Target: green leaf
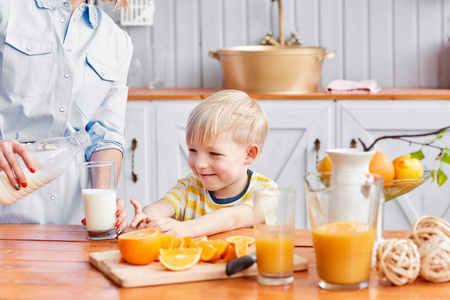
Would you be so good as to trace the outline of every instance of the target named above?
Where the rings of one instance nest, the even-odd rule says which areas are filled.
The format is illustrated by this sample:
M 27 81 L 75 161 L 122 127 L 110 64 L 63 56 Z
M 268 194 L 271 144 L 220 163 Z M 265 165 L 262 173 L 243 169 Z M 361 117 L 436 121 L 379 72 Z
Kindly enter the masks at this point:
M 424 154 L 423 154 L 422 150 L 418 150 L 418 151 L 410 153 L 412 159 L 413 158 L 417 158 L 415 159 L 421 160 L 425 158 Z
M 448 152 L 447 151 L 441 156 L 440 161 L 442 161 L 444 163 L 450 164 L 450 156 Z
M 436 170 L 432 170 L 430 173 L 432 180 L 433 182 L 435 179 Z
M 447 179 L 447 175 L 439 168 L 437 174 L 437 182 L 440 187 L 445 183 Z
M 444 130 L 440 132 L 435 138 L 436 139 L 442 139 L 446 131 L 447 130 Z

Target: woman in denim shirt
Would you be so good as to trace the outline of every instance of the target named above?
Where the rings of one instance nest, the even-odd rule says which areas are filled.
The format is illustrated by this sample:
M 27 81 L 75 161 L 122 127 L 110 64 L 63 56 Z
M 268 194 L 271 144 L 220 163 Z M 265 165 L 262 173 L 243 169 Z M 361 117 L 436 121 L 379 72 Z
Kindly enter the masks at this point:
M 15 223 L 79 224 L 84 215 L 83 204 L 78 175 L 78 164 L 85 161 L 115 160 L 117 180 L 120 172 L 124 142 L 125 110 L 128 90 L 126 80 L 133 50 L 130 36 L 118 27 L 107 14 L 94 5 L 94 0 L 0 0 L 0 169 L 7 174 L 12 185 L 17 189 L 27 185 L 26 179 L 18 163 L 16 155 L 21 155 L 32 172 L 31 156 L 22 144 L 46 138 L 70 135 L 82 128 L 100 139 L 76 158 L 65 173 L 56 180 L 24 198 L 10 205 L 0 205 L 0 223 Z M 119 233 L 127 226 L 125 204 L 120 200 L 117 205 L 118 213 L 116 224 Z M 127 0 L 101 0 L 105 2 L 116 2 L 117 7 L 127 7 Z

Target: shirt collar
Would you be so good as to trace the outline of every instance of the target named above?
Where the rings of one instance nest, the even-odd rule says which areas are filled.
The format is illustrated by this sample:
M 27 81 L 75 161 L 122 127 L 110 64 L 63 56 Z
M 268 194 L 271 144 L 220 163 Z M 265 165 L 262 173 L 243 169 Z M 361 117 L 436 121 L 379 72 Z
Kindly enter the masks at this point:
M 94 4 L 95 0 L 88 0 L 87 6 L 86 4 L 80 4 L 85 6 L 84 9 L 88 8 L 89 21 L 92 28 L 97 28 L 98 24 L 98 12 Z M 65 1 L 63 0 L 35 0 L 38 7 L 40 8 L 44 8 L 52 10 L 61 7 Z

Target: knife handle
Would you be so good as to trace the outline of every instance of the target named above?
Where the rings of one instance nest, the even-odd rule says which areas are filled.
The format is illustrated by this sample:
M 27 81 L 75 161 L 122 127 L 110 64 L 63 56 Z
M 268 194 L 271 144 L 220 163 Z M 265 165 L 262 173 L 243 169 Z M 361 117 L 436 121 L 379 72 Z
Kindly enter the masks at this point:
M 235 259 L 228 262 L 226 266 L 226 274 L 229 276 L 244 270 L 248 268 L 253 265 L 256 261 L 256 257 L 251 255 L 245 255 L 247 256 L 240 257 Z

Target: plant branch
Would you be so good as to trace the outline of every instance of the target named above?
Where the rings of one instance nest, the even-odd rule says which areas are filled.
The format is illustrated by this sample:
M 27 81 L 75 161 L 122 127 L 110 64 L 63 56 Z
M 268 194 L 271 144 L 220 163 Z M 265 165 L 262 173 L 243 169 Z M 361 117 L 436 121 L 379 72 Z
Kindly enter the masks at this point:
M 400 135 L 393 135 L 383 136 L 376 139 L 374 141 L 370 146 L 366 146 L 365 144 L 360 138 L 358 139 L 362 145 L 365 152 L 369 151 L 373 148 L 375 144 L 381 140 L 388 139 L 397 139 L 409 142 L 410 143 L 418 144 L 427 146 L 439 149 L 441 150 L 441 155 L 444 148 L 434 145 L 430 143 L 424 143 L 407 140 L 407 138 L 421 137 L 433 135 L 436 135 L 448 129 L 450 129 L 450 125 L 446 127 L 442 128 L 432 132 L 420 134 Z

